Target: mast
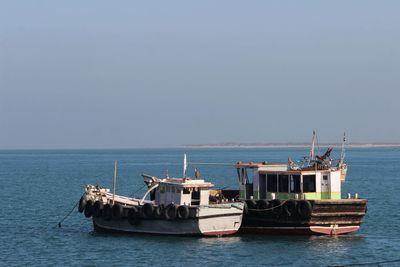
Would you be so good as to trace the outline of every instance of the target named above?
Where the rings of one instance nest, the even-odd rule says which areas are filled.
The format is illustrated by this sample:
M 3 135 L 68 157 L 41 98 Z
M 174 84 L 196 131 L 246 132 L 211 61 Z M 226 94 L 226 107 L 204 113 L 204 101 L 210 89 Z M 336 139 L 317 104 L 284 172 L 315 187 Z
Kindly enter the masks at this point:
M 345 144 L 346 138 L 345 133 L 344 131 L 343 138 L 341 149 L 341 162 L 343 162 L 345 157 Z
M 312 142 L 310 152 L 310 162 L 315 159 L 315 145 L 316 133 L 314 129 L 313 133 Z
M 115 160 L 114 163 L 114 172 L 113 187 L 113 197 L 112 202 L 114 205 L 115 201 L 115 196 L 116 186 L 117 170 L 117 160 Z
M 187 168 L 187 163 L 186 154 L 184 154 L 183 165 L 183 178 L 186 178 Z

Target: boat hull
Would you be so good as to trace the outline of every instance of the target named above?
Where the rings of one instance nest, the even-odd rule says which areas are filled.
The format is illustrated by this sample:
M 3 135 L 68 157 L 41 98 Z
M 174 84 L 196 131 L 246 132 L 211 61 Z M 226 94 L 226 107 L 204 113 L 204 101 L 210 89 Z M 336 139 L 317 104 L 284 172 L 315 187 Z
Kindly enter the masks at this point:
M 241 227 L 239 233 L 250 234 L 258 234 L 279 235 L 337 235 L 350 233 L 359 230 L 360 226 L 300 226 L 294 226 L 292 227 Z
M 244 215 L 242 226 L 239 232 L 244 234 L 248 233 L 253 234 L 274 234 L 313 235 L 337 235 L 350 233 L 359 230 L 363 218 L 366 213 L 366 208 L 367 200 L 363 199 L 344 199 L 340 200 L 310 200 L 310 214 L 308 218 L 300 218 L 297 216 L 292 216 L 284 212 L 284 203 L 278 213 L 273 210 L 264 211 L 250 208 L 248 212 Z
M 204 207 L 198 208 L 197 213 L 195 217 L 182 220 L 177 219 L 173 220 L 159 219 L 146 219 L 142 218 L 138 223 L 134 225 L 130 224 L 127 218 L 123 218 L 118 220 L 105 220 L 103 217 L 93 218 L 94 229 L 97 231 L 124 232 L 129 233 L 141 233 L 167 235 L 186 235 L 221 236 L 234 234 L 239 230 L 242 221 L 243 211 L 240 206 L 241 205 L 235 204 L 235 206 L 217 207 Z

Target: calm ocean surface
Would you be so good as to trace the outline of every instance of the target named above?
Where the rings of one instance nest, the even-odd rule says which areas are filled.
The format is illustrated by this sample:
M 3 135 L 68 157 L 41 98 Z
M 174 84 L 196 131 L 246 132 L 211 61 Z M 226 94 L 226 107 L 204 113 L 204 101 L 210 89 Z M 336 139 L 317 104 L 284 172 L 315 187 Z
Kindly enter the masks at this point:
M 141 173 L 164 176 L 167 168 L 170 175 L 181 176 L 183 152 L 187 153 L 189 162 L 233 163 L 237 161 L 255 161 L 286 162 L 289 155 L 296 160 L 307 154 L 307 149 L 174 149 L 96 150 L 0 151 L 0 178 L 2 189 L 2 206 L 0 210 L 0 265 L 78 265 L 99 266 L 103 265 L 118 266 L 150 265 L 181 266 L 193 265 L 252 266 L 262 265 L 275 266 L 329 266 L 395 260 L 400 259 L 400 148 L 381 148 L 377 149 L 347 149 L 347 160 L 349 167 L 347 181 L 342 188 L 342 196 L 358 191 L 360 198 L 369 198 L 368 211 L 360 231 L 355 234 L 337 237 L 267 236 L 246 235 L 218 238 L 203 238 L 133 235 L 98 234 L 94 232 L 91 221 L 75 210 L 64 222 L 61 229 L 55 226 L 64 217 L 79 199 L 83 192 L 84 185 L 88 183 L 112 187 L 113 171 L 113 161 L 118 159 L 118 170 L 117 193 L 138 196 L 144 192 Z M 190 165 L 188 173 L 192 174 L 193 166 L 199 167 L 203 176 L 220 187 L 238 187 L 234 166 L 210 166 Z M 400 262 L 391 262 L 379 266 L 400 266 Z

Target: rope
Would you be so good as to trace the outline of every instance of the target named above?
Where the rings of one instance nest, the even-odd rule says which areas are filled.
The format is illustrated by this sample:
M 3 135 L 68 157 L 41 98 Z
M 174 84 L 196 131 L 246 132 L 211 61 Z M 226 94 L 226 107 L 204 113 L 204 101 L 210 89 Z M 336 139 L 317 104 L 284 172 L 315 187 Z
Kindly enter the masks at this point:
M 272 210 L 279 207 L 284 205 L 287 201 L 286 199 L 285 201 L 284 201 L 279 205 L 271 208 L 263 209 L 249 209 L 247 210 L 254 211 L 265 211 Z
M 57 228 L 57 225 L 60 229 L 61 227 L 61 225 L 64 220 L 68 217 L 69 217 L 69 216 L 78 205 L 80 201 L 78 201 L 73 207 L 67 215 L 59 222 L 58 223 L 56 226 Z
M 145 183 L 144 185 L 133 193 L 132 192 L 131 197 L 134 197 L 135 194 L 141 190 L 147 185 Z
M 213 165 L 228 166 L 235 166 L 235 164 L 229 163 L 210 163 L 202 162 L 204 163 L 200 162 L 189 162 L 186 164 L 191 165 Z
M 397 260 L 390 260 L 374 262 L 357 263 L 352 264 L 338 265 L 333 265 L 330 267 L 341 267 L 354 266 L 358 266 L 373 265 L 377 265 L 381 264 L 390 263 L 400 262 L 400 259 L 395 259 Z

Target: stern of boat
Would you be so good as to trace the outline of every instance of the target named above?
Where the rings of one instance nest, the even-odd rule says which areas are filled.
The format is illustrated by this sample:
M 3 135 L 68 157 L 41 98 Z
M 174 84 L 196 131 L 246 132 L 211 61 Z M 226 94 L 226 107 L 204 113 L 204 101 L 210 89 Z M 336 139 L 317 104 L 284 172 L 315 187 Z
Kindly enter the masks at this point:
M 238 202 L 236 203 L 232 203 L 218 204 L 206 206 L 202 206 L 198 208 L 198 214 L 199 228 L 203 236 L 221 236 L 235 234 L 239 229 L 241 225 L 243 216 L 244 207 L 243 203 Z

